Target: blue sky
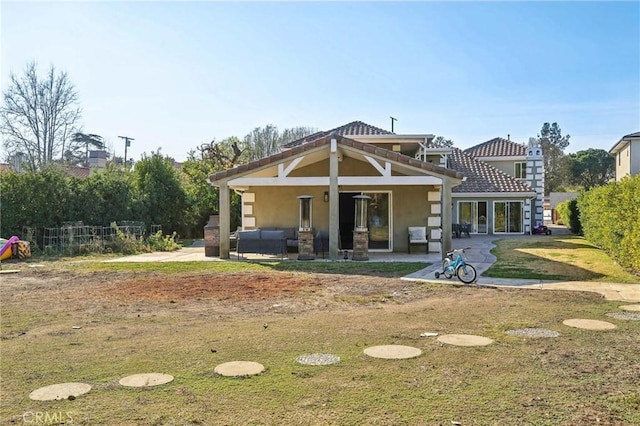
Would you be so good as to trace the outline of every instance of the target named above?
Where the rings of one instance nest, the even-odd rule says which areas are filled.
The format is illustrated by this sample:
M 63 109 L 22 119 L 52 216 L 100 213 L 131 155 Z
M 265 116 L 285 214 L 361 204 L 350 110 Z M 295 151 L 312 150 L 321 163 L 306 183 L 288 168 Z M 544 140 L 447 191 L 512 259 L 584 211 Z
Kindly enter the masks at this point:
M 1 2 L 1 82 L 4 89 L 10 72 L 21 73 L 28 61 L 36 60 L 43 71 L 51 64 L 67 72 L 79 93 L 85 132 L 102 134 L 122 156 L 125 147 L 118 134 L 134 137 L 128 156 L 135 159 L 158 149 L 180 161 L 200 144 L 233 136 L 243 137 L 255 127 L 273 124 L 282 129 L 301 125 L 326 130 L 357 119 L 390 130 L 390 116 L 397 117 L 395 132 L 444 135 L 462 149 L 501 135 L 522 142 L 537 134 L 545 121 L 556 121 L 571 138 L 570 153 L 589 148 L 609 149 L 625 134 L 640 131 L 640 2 L 272 2 Z

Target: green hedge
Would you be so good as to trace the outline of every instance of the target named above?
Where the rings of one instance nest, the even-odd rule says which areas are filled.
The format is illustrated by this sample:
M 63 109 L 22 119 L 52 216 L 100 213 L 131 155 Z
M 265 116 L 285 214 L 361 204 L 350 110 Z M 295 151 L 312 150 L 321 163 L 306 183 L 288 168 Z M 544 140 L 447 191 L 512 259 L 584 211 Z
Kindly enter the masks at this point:
M 80 222 L 92 226 L 109 226 L 113 222 L 129 220 L 141 221 L 148 225 L 161 225 L 164 233 L 169 234 L 176 232 L 180 238 L 202 238 L 205 224 L 218 205 L 218 190 L 207 183 L 205 178 L 213 171 L 202 162 L 190 161 L 181 171 L 173 168 L 173 161 L 158 154 L 152 154 L 137 162 L 132 172 L 112 166 L 81 179 L 70 176 L 61 167 L 52 167 L 37 172 L 9 173 L 0 173 L 0 236 L 7 238 L 15 235 L 21 238 L 28 238 L 23 233 L 25 227 L 31 228 L 34 233 L 33 241 L 39 243 L 43 228 L 59 227 L 65 222 Z M 237 194 L 231 193 L 231 230 L 240 225 L 241 215 L 241 199 Z
M 577 200 L 580 221 L 585 238 L 605 251 L 610 255 L 622 266 L 636 273 L 640 273 L 640 174 L 633 177 L 627 177 L 620 181 L 597 187 L 580 194 Z
M 577 200 L 573 199 L 574 200 L 568 200 L 557 205 L 556 209 L 560 218 L 560 222 L 564 225 L 568 227 L 574 234 L 581 235 L 582 233 L 581 222 L 580 222 L 578 205 L 577 204 Z

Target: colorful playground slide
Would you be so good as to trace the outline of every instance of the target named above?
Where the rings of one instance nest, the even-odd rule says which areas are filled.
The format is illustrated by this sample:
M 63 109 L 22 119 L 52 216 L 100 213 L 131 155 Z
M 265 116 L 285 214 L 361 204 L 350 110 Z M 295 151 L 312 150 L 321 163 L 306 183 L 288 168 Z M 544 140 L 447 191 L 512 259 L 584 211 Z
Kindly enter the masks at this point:
M 12 257 L 12 244 L 18 242 L 19 238 L 15 236 L 13 236 L 8 240 L 7 240 L 0 238 L 0 244 L 2 247 L 0 250 L 0 260 L 4 260 L 9 259 Z

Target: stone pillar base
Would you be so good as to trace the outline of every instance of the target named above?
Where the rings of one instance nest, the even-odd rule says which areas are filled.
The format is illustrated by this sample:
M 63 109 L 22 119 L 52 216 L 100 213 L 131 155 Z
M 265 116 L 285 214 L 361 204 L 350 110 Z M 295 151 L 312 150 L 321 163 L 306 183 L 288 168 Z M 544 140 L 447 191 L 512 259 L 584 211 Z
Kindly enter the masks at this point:
M 312 231 L 298 231 L 298 260 L 315 260 L 314 245 L 314 237 Z
M 205 257 L 216 257 L 220 256 L 220 236 L 219 215 L 210 215 L 210 220 L 204 228 L 205 252 Z
M 353 231 L 353 249 L 352 260 L 357 261 L 365 261 L 369 260 L 368 253 L 368 231 Z

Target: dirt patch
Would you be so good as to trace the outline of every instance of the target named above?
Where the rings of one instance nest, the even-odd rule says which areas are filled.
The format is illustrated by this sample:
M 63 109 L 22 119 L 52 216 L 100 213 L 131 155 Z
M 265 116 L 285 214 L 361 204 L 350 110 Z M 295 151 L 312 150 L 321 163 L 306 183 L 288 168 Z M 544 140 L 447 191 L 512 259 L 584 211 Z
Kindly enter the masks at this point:
M 258 300 L 286 296 L 293 296 L 303 289 L 308 288 L 318 288 L 321 284 L 319 280 L 305 274 L 281 273 L 234 273 L 228 274 L 189 276 L 168 276 L 119 281 L 106 288 L 103 294 L 125 299 L 133 298 L 154 301 L 198 300 L 205 299 L 230 300 Z

